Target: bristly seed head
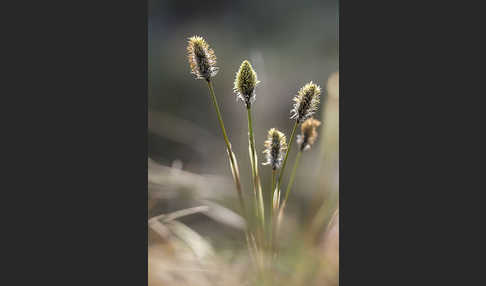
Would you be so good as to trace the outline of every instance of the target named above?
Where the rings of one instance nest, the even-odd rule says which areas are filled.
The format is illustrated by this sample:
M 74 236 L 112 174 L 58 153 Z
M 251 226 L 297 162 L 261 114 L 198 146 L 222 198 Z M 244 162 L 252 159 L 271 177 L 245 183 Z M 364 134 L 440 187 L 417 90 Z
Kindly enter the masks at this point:
M 255 88 L 259 83 L 256 72 L 253 69 L 249 61 L 244 60 L 241 65 L 236 75 L 234 83 L 234 91 L 240 100 L 241 99 L 245 103 L 247 108 L 250 108 L 251 104 L 255 101 Z
M 273 128 L 268 131 L 267 139 L 264 143 L 265 149 L 263 152 L 266 157 L 266 162 L 262 163 L 265 165 L 271 164 L 273 171 L 281 167 L 283 159 L 287 149 L 286 137 L 283 133 Z
M 299 91 L 297 95 L 293 99 L 294 103 L 293 107 L 291 111 L 291 119 L 296 119 L 298 123 L 302 123 L 306 119 L 313 115 L 317 111 L 320 100 L 320 96 L 321 90 L 319 86 L 315 84 L 311 81 L 302 87 Z
M 318 134 L 316 130 L 321 124 L 322 123 L 318 120 L 312 118 L 308 118 L 310 119 L 305 120 L 301 126 L 301 134 L 297 136 L 297 143 L 299 144 L 300 148 L 301 151 L 305 151 L 310 149 L 311 147 L 315 142 L 317 138 Z
M 203 38 L 198 36 L 193 36 L 188 39 L 187 54 L 192 74 L 194 75 L 196 79 L 205 79 L 208 81 L 218 73 L 218 67 L 216 67 L 216 57 L 213 50 L 209 48 L 209 46 Z

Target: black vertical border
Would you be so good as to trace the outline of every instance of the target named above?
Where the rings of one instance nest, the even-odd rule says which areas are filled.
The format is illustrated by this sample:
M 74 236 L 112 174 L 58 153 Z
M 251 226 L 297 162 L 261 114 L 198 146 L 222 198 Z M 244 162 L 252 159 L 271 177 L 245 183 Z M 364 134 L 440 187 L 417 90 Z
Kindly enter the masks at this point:
M 15 14 L 13 8 L 7 11 L 14 16 L 10 23 L 20 31 L 12 31 L 13 38 L 4 40 L 13 45 L 18 54 L 8 53 L 20 77 L 8 99 L 19 101 L 3 103 L 14 113 L 10 117 L 11 127 L 17 135 L 4 135 L 16 145 L 6 149 L 18 167 L 18 175 L 8 174 L 13 181 L 5 195 L 18 196 L 2 200 L 13 207 L 10 220 L 15 229 L 4 229 L 5 236 L 13 237 L 11 264 L 19 267 L 20 273 L 13 277 L 14 284 L 27 285 L 26 279 L 51 285 L 148 285 L 147 230 L 147 194 L 148 32 L 148 1 L 89 1 L 44 2 L 33 5 L 22 3 Z
M 480 45 L 470 42 L 477 40 L 477 30 L 485 26 L 475 23 L 481 16 L 475 17 L 482 10 L 466 5 L 427 3 L 423 1 L 360 1 L 340 0 L 339 32 L 340 80 L 340 285 L 392 285 L 463 284 L 467 281 L 479 281 L 471 275 L 481 257 L 470 264 L 468 255 L 478 253 L 479 246 L 471 246 L 478 235 L 468 231 L 477 229 L 481 222 L 473 222 L 481 205 L 485 200 L 471 198 L 471 194 L 482 188 L 472 180 L 472 175 L 483 167 L 470 169 L 472 159 L 477 158 L 480 152 L 471 148 L 479 140 L 468 137 L 477 131 L 466 132 L 472 125 L 485 122 L 473 117 L 485 112 L 474 110 L 485 105 L 472 103 L 481 87 L 471 89 L 473 77 L 483 72 L 473 71 L 470 65 L 477 64 L 480 57 L 471 51 Z

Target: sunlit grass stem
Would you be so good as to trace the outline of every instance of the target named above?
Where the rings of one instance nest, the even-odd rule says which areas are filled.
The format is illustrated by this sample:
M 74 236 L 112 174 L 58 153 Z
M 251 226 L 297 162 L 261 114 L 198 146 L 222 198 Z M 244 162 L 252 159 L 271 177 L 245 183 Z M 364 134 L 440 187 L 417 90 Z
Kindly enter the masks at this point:
M 286 205 L 291 188 L 295 179 L 296 172 L 298 168 L 299 162 L 303 151 L 299 150 L 299 151 L 296 156 L 296 157 L 291 173 L 290 177 L 285 194 L 285 195 L 284 199 L 282 203 L 282 207 Z
M 260 183 L 259 179 L 259 175 L 257 172 L 257 165 L 258 163 L 256 157 L 256 153 L 253 128 L 251 112 L 251 106 L 247 106 L 248 128 L 248 132 L 250 147 L 250 149 L 252 178 L 254 190 L 255 206 L 256 206 L 257 214 L 260 220 L 262 229 L 262 234 L 264 233 L 265 221 L 264 209 L 263 200 L 263 196 L 262 191 L 259 185 Z
M 274 202 L 273 204 L 274 198 L 275 188 L 276 182 L 277 170 L 272 170 L 272 176 L 271 187 L 269 195 L 268 209 L 269 217 L 268 221 L 270 222 L 270 227 L 268 228 L 269 232 L 268 237 L 269 237 L 270 247 L 273 251 L 273 247 L 274 242 L 273 238 L 274 232 L 274 223 L 275 225 L 274 219 L 275 215 Z
M 232 167 L 234 175 L 236 188 L 240 203 L 244 217 L 247 216 L 245 203 L 243 198 L 241 184 L 238 172 L 237 173 L 238 168 L 234 158 L 234 154 L 226 132 L 224 124 L 219 107 L 217 101 L 214 91 L 212 83 L 210 80 L 207 80 L 208 85 L 213 105 L 214 105 L 222 133 L 229 155 L 230 159 L 230 163 Z
M 288 145 L 287 151 L 285 156 L 281 170 L 279 176 L 277 186 L 280 190 L 281 182 L 281 181 L 283 177 L 287 161 L 289 153 L 290 153 L 292 144 L 293 144 L 294 140 L 295 133 L 299 122 L 297 119 L 293 127 Z
M 296 172 L 298 168 L 301 157 L 303 151 L 301 150 L 300 149 L 296 156 L 289 180 L 284 196 L 284 198 L 281 204 L 281 207 L 278 209 L 276 211 L 277 220 L 275 221 L 274 232 L 273 236 L 277 236 L 279 232 L 280 228 L 280 222 L 281 220 L 279 219 L 283 214 L 284 209 L 286 206 L 289 194 L 292 186 L 295 179 Z
M 270 198 L 269 209 L 272 209 L 273 207 L 274 194 L 276 181 L 277 170 L 272 170 L 272 178 L 271 191 L 270 195 L 271 194 Z
M 257 194 L 256 174 L 255 167 L 255 151 L 254 140 L 253 129 L 251 113 L 251 108 L 247 106 L 248 129 L 248 132 L 250 148 L 251 164 L 252 177 L 254 188 L 254 190 L 255 200 L 258 201 Z

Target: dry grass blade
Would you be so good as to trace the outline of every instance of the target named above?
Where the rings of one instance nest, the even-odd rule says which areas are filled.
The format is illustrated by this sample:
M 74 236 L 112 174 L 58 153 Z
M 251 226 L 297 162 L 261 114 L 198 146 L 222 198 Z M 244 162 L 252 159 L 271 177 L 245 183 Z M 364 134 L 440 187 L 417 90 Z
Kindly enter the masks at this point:
M 209 217 L 218 222 L 236 229 L 242 230 L 246 230 L 246 223 L 244 219 L 239 215 L 231 210 L 217 203 L 205 200 L 200 201 L 209 207 L 209 208 L 204 214 Z
M 274 190 L 273 197 L 273 211 L 275 212 L 279 209 L 280 201 L 280 197 L 279 193 L 280 193 L 278 189 L 277 188 Z
M 149 219 L 149 222 L 155 220 L 162 220 L 166 222 L 185 216 L 197 213 L 203 212 L 207 212 L 210 208 L 207 206 L 197 206 L 199 207 L 195 207 L 181 210 L 177 211 L 167 214 L 163 214 L 153 217 Z
M 149 227 L 164 238 L 168 237 L 171 235 L 175 235 L 187 244 L 198 258 L 202 258 L 206 255 L 213 253 L 212 248 L 208 242 L 204 240 L 201 236 L 191 229 L 183 224 L 174 220 L 192 214 L 209 211 L 207 206 L 197 206 L 199 207 L 190 208 L 173 212 L 168 214 L 164 214 L 150 218 L 148 222 Z
M 175 235 L 187 244 L 195 254 L 197 258 L 201 259 L 209 255 L 213 255 L 214 253 L 212 246 L 203 238 L 196 232 L 182 223 L 178 221 L 170 221 L 166 223 L 166 225 L 174 235 Z
M 169 238 L 170 234 L 170 233 L 169 229 L 160 222 L 157 220 L 149 220 L 148 223 L 148 227 L 154 231 L 159 235 L 160 235 L 162 239 L 166 240 Z
M 148 174 L 149 196 L 154 199 L 166 199 L 175 197 L 181 195 L 180 189 L 187 190 L 194 199 L 206 199 L 221 198 L 230 196 L 234 193 L 227 192 L 226 190 L 232 187 L 232 181 L 222 176 L 212 175 L 202 175 L 159 164 L 148 158 Z

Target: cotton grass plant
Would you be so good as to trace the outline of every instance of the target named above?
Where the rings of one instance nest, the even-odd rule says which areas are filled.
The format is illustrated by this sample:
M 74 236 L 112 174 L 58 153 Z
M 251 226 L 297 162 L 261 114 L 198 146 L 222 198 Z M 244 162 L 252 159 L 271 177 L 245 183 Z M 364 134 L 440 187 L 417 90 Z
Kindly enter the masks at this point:
M 225 144 L 236 191 L 239 199 L 242 215 L 246 222 L 246 239 L 250 253 L 261 279 L 270 283 L 274 282 L 274 276 L 268 274 L 274 260 L 279 254 L 279 227 L 283 218 L 284 209 L 288 199 L 303 152 L 308 151 L 316 142 L 318 135 L 318 128 L 322 123 L 312 116 L 318 111 L 320 102 L 321 88 L 311 81 L 300 88 L 293 100 L 289 119 L 294 120 L 288 141 L 284 132 L 270 127 L 263 148 L 264 162 L 259 162 L 256 149 L 252 111 L 252 107 L 256 103 L 256 89 L 259 83 L 256 71 L 248 60 L 244 60 L 236 72 L 233 91 L 235 95 L 243 104 L 247 111 L 248 133 L 248 142 L 251 177 L 251 190 L 246 190 L 242 188 L 237 159 L 231 145 L 213 87 L 214 78 L 219 70 L 214 52 L 203 38 L 198 36 L 194 36 L 188 39 L 187 54 L 191 72 L 196 79 L 201 79 L 207 82 L 211 101 L 214 107 Z M 285 171 L 290 152 L 297 152 L 288 183 L 282 198 L 282 193 Z M 271 177 L 268 188 L 263 188 L 260 176 L 259 164 L 269 166 Z M 301 126 L 301 134 L 296 136 L 297 127 Z M 295 140 L 297 144 L 297 149 L 292 147 Z
M 226 131 L 212 83 L 211 78 L 215 76 L 219 69 L 216 65 L 216 57 L 213 50 L 209 48 L 209 46 L 203 38 L 198 36 L 194 36 L 188 39 L 187 54 L 190 66 L 191 72 L 195 77 L 197 79 L 203 79 L 207 82 L 211 98 L 213 104 L 217 115 L 223 138 L 225 142 L 230 163 L 230 165 L 240 203 L 243 213 L 245 213 L 246 209 L 243 197 L 238 165 L 235 154 L 232 150 L 231 144 L 227 135 Z

